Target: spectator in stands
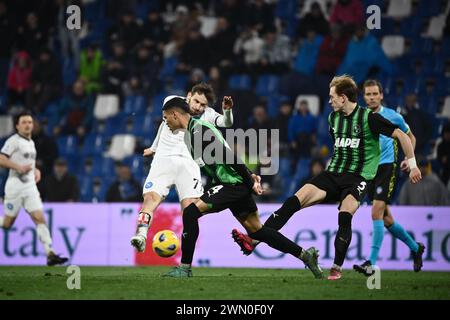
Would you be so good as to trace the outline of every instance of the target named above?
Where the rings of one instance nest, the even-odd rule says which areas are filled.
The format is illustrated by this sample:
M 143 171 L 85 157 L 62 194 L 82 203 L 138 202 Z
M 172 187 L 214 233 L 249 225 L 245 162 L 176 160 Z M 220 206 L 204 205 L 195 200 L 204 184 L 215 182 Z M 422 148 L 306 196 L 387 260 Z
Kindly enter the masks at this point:
M 210 68 L 209 73 L 209 79 L 208 83 L 212 86 L 214 91 L 218 97 L 223 96 L 225 91 L 227 88 L 227 82 L 225 77 L 219 67 L 215 66 L 214 66 Z
M 279 129 L 280 154 L 284 156 L 288 155 L 289 149 L 289 121 L 292 115 L 292 104 L 288 101 L 283 101 L 280 106 L 279 113 L 274 121 L 274 128 Z
M 285 72 L 289 70 L 290 66 L 291 56 L 291 50 L 289 37 L 278 32 L 275 27 L 268 27 L 265 32 L 263 39 L 264 43 L 262 48 L 261 69 L 261 73 L 273 73 L 280 74 Z
M 25 105 L 25 94 L 31 85 L 32 65 L 30 57 L 28 53 L 24 51 L 20 51 L 15 54 L 13 64 L 9 72 L 8 77 L 8 105 L 12 106 L 17 104 L 21 105 Z
M 85 83 L 87 93 L 95 93 L 100 91 L 100 76 L 104 61 L 102 56 L 102 52 L 98 49 L 96 45 L 92 44 L 82 51 L 80 59 L 80 76 Z
M 188 37 L 181 49 L 180 56 L 179 55 L 180 61 L 176 69 L 180 72 L 186 73 L 190 72 L 194 68 L 199 68 L 206 71 L 208 66 L 208 43 L 204 36 L 200 33 L 200 26 L 195 28 L 194 28 L 189 32 Z
M 39 23 L 39 19 L 35 12 L 29 12 L 26 18 L 25 25 L 18 27 L 18 45 L 19 49 L 26 51 L 34 58 L 38 55 L 41 49 L 46 46 L 48 38 L 46 33 L 44 29 Z
M 427 206 L 446 206 L 450 204 L 450 193 L 436 174 L 432 170 L 430 162 L 424 158 L 419 161 L 419 166 L 422 176 L 420 183 L 412 184 L 408 181 L 405 182 L 400 192 L 399 199 L 399 204 L 402 205 Z
M 8 68 L 14 43 L 16 39 L 16 30 L 15 21 L 13 17 L 9 12 L 6 2 L 2 0 L 0 3 L 0 37 L 2 45 L 0 45 L 0 90 L 2 90 L 6 83 L 6 78 L 4 75 L 8 74 Z
M 80 192 L 77 178 L 69 173 L 68 174 L 68 170 L 67 161 L 62 158 L 58 158 L 55 162 L 53 175 L 48 176 L 43 182 L 43 189 L 41 194 L 45 201 L 54 202 L 75 202 L 79 200 Z
M 93 111 L 94 101 L 92 96 L 86 93 L 85 86 L 82 80 L 77 80 L 72 86 L 72 90 L 70 94 L 66 95 L 61 102 L 59 109 L 59 124 L 54 129 L 54 135 L 65 134 L 63 135 L 72 134 L 76 134 L 81 141 L 85 135 L 91 128 L 93 117 Z
M 330 24 L 336 24 L 334 23 L 342 24 L 345 30 L 350 34 L 360 25 L 364 24 L 365 22 L 364 7 L 360 0 L 338 0 L 332 9 L 330 17 Z
M 321 35 L 317 35 L 314 30 L 307 30 L 307 36 L 300 44 L 297 55 L 294 62 L 294 68 L 296 71 L 306 75 L 311 75 L 314 71 L 316 64 L 319 51 L 323 38 Z
M 39 57 L 33 68 L 31 81 L 32 85 L 28 90 L 26 96 L 26 107 L 38 114 L 44 110 L 48 103 L 57 98 L 61 95 L 63 86 L 61 67 L 58 61 L 54 57 L 52 53 L 48 48 L 45 48 L 40 51 Z
M 317 73 L 331 76 L 335 74 L 343 59 L 347 51 L 348 41 L 348 37 L 342 34 L 340 25 L 336 24 L 330 27 L 331 31 L 330 34 L 326 35 L 323 41 L 320 46 L 316 66 L 316 71 Z
M 257 31 L 261 31 L 269 26 L 273 23 L 274 19 L 274 5 L 270 4 L 263 0 L 256 0 L 249 2 L 246 9 L 245 20 L 244 20 L 247 25 L 254 27 Z
M 192 69 L 189 75 L 189 78 L 186 85 L 185 90 L 187 92 L 189 92 L 193 86 L 197 84 L 205 81 L 205 74 L 202 69 L 196 68 L 194 69 Z
M 138 202 L 142 200 L 142 190 L 141 186 L 132 176 L 130 168 L 125 164 L 122 163 L 118 165 L 117 172 L 117 179 L 108 189 L 106 196 L 106 202 Z
M 308 103 L 305 99 L 299 103 L 298 108 L 294 114 L 289 121 L 288 128 L 289 126 L 288 136 L 293 152 L 295 163 L 297 162 L 298 158 L 303 157 L 307 157 L 311 156 L 311 152 L 316 143 L 317 120 L 316 117 L 311 114 L 309 108 Z
M 421 110 L 417 102 L 417 97 L 414 93 L 409 93 L 405 98 L 405 105 L 402 111 L 403 116 L 410 127 L 412 131 L 416 137 L 416 143 L 415 152 L 421 154 L 425 154 L 425 148 L 427 144 L 431 138 L 433 130 L 431 121 L 427 113 Z
M 446 185 L 448 184 L 450 176 L 450 123 L 448 123 L 443 127 L 442 134 L 442 140 L 439 144 L 437 148 L 437 158 L 441 167 L 440 176 L 442 182 Z
M 304 16 L 300 21 L 297 29 L 297 33 L 299 37 L 303 38 L 307 36 L 307 30 L 313 30 L 317 34 L 324 36 L 328 34 L 329 30 L 329 24 L 324 15 L 320 6 L 318 2 L 314 2 L 311 6 L 310 11 L 304 15 Z
M 152 48 L 157 49 L 160 53 L 163 49 L 164 45 L 168 40 L 169 36 L 169 28 L 164 22 L 162 18 L 160 13 L 156 10 L 150 10 L 147 15 L 147 18 L 142 28 L 142 36 L 141 38 L 150 40 Z
M 388 74 L 392 74 L 392 66 L 380 45 L 379 41 L 367 31 L 365 25 L 361 25 L 357 29 L 354 36 L 348 44 L 347 51 L 344 60 L 336 72 L 339 74 L 351 74 L 356 82 L 360 83 L 365 79 L 371 75 L 376 76 L 377 73 L 381 71 Z
M 159 56 L 151 53 L 150 48 L 143 44 L 139 45 L 136 53 L 128 67 L 128 71 L 129 75 L 138 79 L 144 91 L 151 95 L 154 94 L 156 89 L 158 89 L 159 58 Z
M 44 178 L 52 172 L 54 162 L 58 156 L 58 147 L 55 140 L 52 136 L 47 135 L 44 129 L 42 124 L 39 120 L 35 118 L 33 128 L 33 140 L 35 144 L 37 155 L 37 166 L 41 169 L 42 177 Z
M 223 72 L 231 73 L 234 57 L 233 48 L 234 42 L 237 36 L 235 32 L 233 27 L 230 26 L 229 22 L 227 18 L 223 17 L 218 17 L 216 27 L 213 35 L 209 38 L 208 42 L 208 46 L 211 53 L 209 54 L 210 66 L 217 66 Z
M 259 64 L 262 57 L 263 51 L 264 42 L 259 36 L 257 30 L 250 27 L 246 27 L 242 32 L 236 40 L 234 44 L 234 53 L 237 57 L 238 61 L 238 72 L 247 72 L 254 76 L 258 73 L 259 69 Z
M 257 104 L 253 109 L 253 116 L 250 120 L 249 124 L 249 128 L 252 128 L 257 130 L 262 129 L 272 129 L 273 127 L 273 123 L 269 116 L 268 115 L 266 108 L 263 104 Z
M 122 83 L 126 81 L 128 74 L 126 69 L 127 61 L 127 56 L 126 51 L 124 46 L 121 42 L 117 42 L 113 44 L 113 55 L 110 60 L 107 61 L 102 69 L 101 76 L 101 85 L 102 89 L 101 92 L 107 94 L 114 94 L 122 96 Z
M 301 187 L 307 183 L 314 177 L 318 175 L 325 170 L 325 166 L 324 162 L 320 159 L 312 159 L 310 163 L 310 168 L 309 173 L 307 177 L 301 181 L 300 186 Z
M 127 50 L 131 50 L 140 42 L 142 33 L 139 25 L 136 21 L 134 13 L 130 8 L 121 15 L 119 23 L 112 26 L 109 31 L 109 39 L 113 41 L 121 41 L 124 45 Z

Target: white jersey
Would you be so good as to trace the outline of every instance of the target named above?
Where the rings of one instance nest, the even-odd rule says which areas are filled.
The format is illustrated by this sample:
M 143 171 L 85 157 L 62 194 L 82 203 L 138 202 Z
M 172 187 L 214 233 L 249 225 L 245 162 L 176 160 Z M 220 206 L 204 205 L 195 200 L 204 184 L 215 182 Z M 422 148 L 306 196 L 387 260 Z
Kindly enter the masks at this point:
M 16 194 L 31 190 L 36 190 L 36 186 L 34 174 L 37 151 L 33 140 L 24 137 L 18 134 L 15 134 L 8 139 L 7 139 L 1 150 L 1 153 L 7 156 L 9 160 L 20 165 L 32 165 L 32 170 L 25 174 L 19 174 L 16 170 L 10 169 L 8 178 L 5 187 L 5 195 L 11 195 Z
M 155 152 L 155 157 L 163 157 L 178 156 L 191 158 L 190 153 L 184 141 L 185 130 L 177 130 L 173 133 L 164 121 L 163 121 L 160 126 L 156 137 L 150 149 Z M 212 108 L 206 106 L 205 111 L 201 116 L 200 119 L 220 127 L 228 127 L 232 125 L 233 119 L 231 110 L 224 110 L 225 115 L 221 115 Z

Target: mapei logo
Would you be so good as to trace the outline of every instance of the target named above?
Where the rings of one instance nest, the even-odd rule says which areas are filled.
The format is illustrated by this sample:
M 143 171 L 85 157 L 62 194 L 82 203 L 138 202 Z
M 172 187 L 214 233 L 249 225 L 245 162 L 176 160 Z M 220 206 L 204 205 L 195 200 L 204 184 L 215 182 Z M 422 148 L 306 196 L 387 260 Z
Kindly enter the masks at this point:
M 360 139 L 358 138 L 337 138 L 335 142 L 335 147 L 343 147 L 358 148 L 360 143 Z

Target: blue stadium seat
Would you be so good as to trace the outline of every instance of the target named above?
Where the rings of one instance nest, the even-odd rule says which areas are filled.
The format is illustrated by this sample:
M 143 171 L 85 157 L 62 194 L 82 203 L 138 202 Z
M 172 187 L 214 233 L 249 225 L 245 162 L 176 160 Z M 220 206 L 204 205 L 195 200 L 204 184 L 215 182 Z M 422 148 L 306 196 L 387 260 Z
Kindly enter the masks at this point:
M 67 135 L 69 136 L 65 136 L 59 137 L 57 139 L 57 143 L 60 156 L 73 155 L 78 153 L 78 141 L 76 136 L 74 135 Z
M 283 20 L 288 20 L 296 16 L 297 11 L 297 7 L 298 1 L 296 0 L 278 0 L 276 6 L 275 11 L 275 15 L 279 18 Z
M 87 155 L 100 155 L 107 150 L 107 138 L 103 135 L 93 133 L 88 135 L 85 139 L 81 150 L 81 154 L 86 156 Z
M 80 165 L 79 164 L 78 172 L 80 175 L 84 175 L 92 177 L 96 176 L 104 178 L 110 178 L 115 176 L 115 163 L 113 159 L 107 157 L 97 156 L 87 156 L 89 157 L 84 157 Z
M 172 80 L 172 88 L 174 91 L 185 92 L 188 82 L 188 75 L 178 74 L 174 76 Z
M 279 95 L 274 93 L 274 94 L 269 95 L 267 98 L 267 110 L 270 117 L 275 118 L 279 113 L 279 109 L 281 104 L 285 101 L 289 101 L 289 97 L 283 95 Z
M 261 75 L 258 79 L 256 85 L 256 94 L 260 96 L 269 96 L 273 94 L 278 92 L 279 86 L 280 77 L 276 75 L 267 74 L 265 75 Z
M 400 26 L 400 33 L 405 37 L 415 36 L 419 34 L 420 34 L 422 28 L 424 23 L 422 18 L 420 17 L 415 16 L 411 16 L 402 20 Z M 384 28 L 384 25 L 382 25 L 382 28 Z
M 132 96 L 127 96 L 125 99 L 123 108 L 123 112 L 128 115 L 131 114 L 139 114 L 137 115 L 145 114 L 146 104 L 146 97 L 141 95 L 130 95 Z
M 433 40 L 429 38 L 415 37 L 409 39 L 411 44 L 410 50 L 409 53 L 413 56 L 417 56 L 422 57 L 431 55 L 433 50 Z
M 167 97 L 167 94 L 163 92 L 161 92 L 153 97 L 151 101 L 152 110 L 151 112 L 152 116 L 158 117 L 162 117 L 162 107 L 164 99 Z
M 177 57 L 173 56 L 164 60 L 162 70 L 161 68 L 160 73 L 159 75 L 160 79 L 165 79 L 174 76 L 174 75 L 176 71 L 176 67 L 178 63 L 178 61 Z
M 143 161 L 144 163 L 144 157 L 141 155 L 133 155 L 135 156 L 131 156 L 124 159 L 123 162 L 129 166 L 134 177 L 135 178 L 137 179 L 147 174 L 144 170 L 144 166 Z
M 241 90 L 248 90 L 252 89 L 252 82 L 249 75 L 243 74 L 237 75 L 239 74 L 235 74 L 230 76 L 229 81 L 229 87 L 230 89 Z

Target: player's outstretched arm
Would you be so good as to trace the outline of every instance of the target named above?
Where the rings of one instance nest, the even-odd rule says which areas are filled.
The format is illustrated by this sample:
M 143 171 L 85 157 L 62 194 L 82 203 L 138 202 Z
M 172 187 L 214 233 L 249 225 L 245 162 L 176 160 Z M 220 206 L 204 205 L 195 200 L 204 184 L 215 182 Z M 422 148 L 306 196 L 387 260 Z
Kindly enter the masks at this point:
M 231 97 L 232 96 L 224 96 L 222 103 L 222 105 L 223 115 L 217 113 L 217 116 L 214 124 L 219 127 L 225 127 L 227 128 L 232 126 L 234 121 L 233 116 L 232 107 L 233 109 L 233 101 Z
M 409 137 L 404 132 L 399 129 L 395 129 L 392 134 L 392 138 L 398 139 L 401 145 L 403 151 L 406 156 L 410 170 L 411 170 L 409 176 L 412 183 L 416 183 L 420 181 L 422 177 L 421 178 L 421 173 L 417 166 L 415 158 L 413 146 Z
M 25 174 L 32 170 L 32 166 L 31 164 L 27 165 L 20 165 L 8 159 L 4 154 L 0 154 L 0 166 L 5 168 L 14 170 L 18 172 L 20 174 Z

